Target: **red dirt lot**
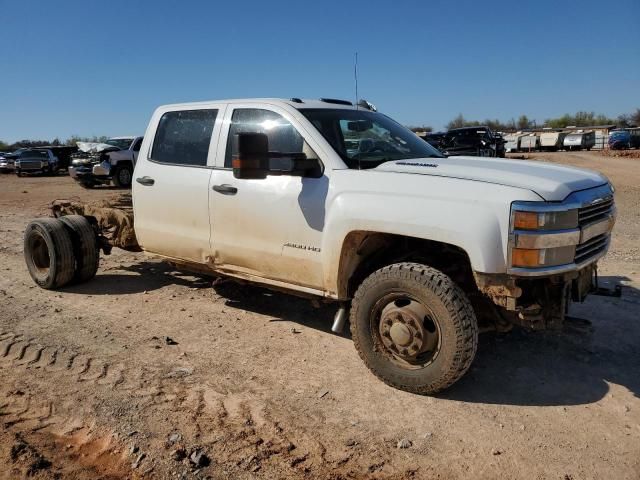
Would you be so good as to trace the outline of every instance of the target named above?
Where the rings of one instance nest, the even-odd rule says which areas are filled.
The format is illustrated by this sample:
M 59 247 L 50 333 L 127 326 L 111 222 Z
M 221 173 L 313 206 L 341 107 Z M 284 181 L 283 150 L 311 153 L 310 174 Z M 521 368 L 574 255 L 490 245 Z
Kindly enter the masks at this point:
M 609 255 L 601 262 L 600 275 L 610 285 L 623 282 L 623 298 L 591 297 L 583 304 L 573 306 L 563 332 L 482 333 L 477 358 L 465 377 L 445 393 L 432 397 L 413 395 L 387 387 L 364 368 L 348 335 L 338 336 L 329 332 L 335 306 L 315 307 L 307 300 L 229 282 L 213 284 L 211 279 L 176 271 L 156 258 L 117 250 L 103 258 L 95 280 L 56 291 L 38 289 L 27 273 L 22 252 L 22 232 L 31 218 L 47 215 L 47 204 L 55 199 L 76 197 L 83 201 L 113 199 L 122 192 L 111 188 L 82 189 L 68 177 L 0 177 L 0 479 L 192 478 L 237 479 L 369 478 L 382 479 L 437 478 L 640 479 L 640 159 L 604 156 L 594 152 L 532 154 L 534 158 L 599 170 L 609 177 L 616 188 L 618 218 Z

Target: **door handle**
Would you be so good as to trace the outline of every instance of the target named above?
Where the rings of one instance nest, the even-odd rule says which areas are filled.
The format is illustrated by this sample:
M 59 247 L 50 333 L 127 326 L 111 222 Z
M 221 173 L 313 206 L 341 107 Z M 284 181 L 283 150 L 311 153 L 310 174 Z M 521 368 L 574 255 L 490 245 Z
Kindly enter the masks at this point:
M 146 176 L 142 176 L 144 177 L 140 177 L 136 178 L 136 181 L 142 185 L 149 186 L 150 186 L 154 185 L 155 181 L 153 178 Z
M 223 184 L 219 185 L 214 185 L 213 188 L 214 191 L 227 195 L 234 195 L 236 194 L 238 190 L 237 188 L 227 184 Z

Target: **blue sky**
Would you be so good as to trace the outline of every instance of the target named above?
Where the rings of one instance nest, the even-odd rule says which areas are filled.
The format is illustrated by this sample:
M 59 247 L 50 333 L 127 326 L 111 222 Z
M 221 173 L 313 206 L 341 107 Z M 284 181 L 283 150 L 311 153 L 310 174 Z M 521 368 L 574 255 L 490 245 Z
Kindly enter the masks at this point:
M 498 118 L 506 120 L 524 113 L 537 120 L 583 109 L 614 116 L 640 107 L 640 0 L 594 1 L 479 2 L 475 1 L 248 1 L 66 1 L 0 0 L 0 140 L 11 141 L 24 138 L 66 138 L 72 135 L 118 135 L 143 133 L 153 108 L 164 103 L 253 96 L 353 98 L 353 52 L 359 51 L 359 95 L 370 100 L 382 111 L 405 124 L 440 127 L 460 112 L 472 119 Z

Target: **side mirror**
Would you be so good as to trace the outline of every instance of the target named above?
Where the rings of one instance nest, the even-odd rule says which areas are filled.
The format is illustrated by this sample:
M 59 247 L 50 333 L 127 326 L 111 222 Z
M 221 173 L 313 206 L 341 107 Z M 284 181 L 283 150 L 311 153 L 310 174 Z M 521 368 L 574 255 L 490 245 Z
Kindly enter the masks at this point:
M 304 153 L 270 152 L 268 137 L 265 133 L 238 133 L 234 138 L 236 155 L 232 158 L 233 177 L 240 179 L 264 179 L 269 175 L 284 175 L 320 177 L 323 172 L 321 164 L 318 159 L 309 159 Z
M 235 178 L 242 179 L 266 179 L 269 169 L 269 153 L 268 138 L 266 134 L 262 133 L 240 133 L 234 136 L 234 149 L 237 153 L 232 159 L 233 174 Z

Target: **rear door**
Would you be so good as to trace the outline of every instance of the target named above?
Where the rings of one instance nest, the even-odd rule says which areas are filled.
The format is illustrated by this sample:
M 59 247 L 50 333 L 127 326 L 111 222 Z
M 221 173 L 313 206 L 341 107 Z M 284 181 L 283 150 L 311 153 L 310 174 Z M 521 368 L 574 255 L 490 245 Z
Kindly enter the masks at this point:
M 166 111 L 157 111 L 151 124 L 157 127 L 146 133 L 134 172 L 133 192 L 135 227 L 138 242 L 147 251 L 168 257 L 206 264 L 210 255 L 210 229 L 208 205 L 210 175 L 215 161 L 216 142 L 223 114 L 224 105 L 214 104 L 206 107 L 187 107 Z

